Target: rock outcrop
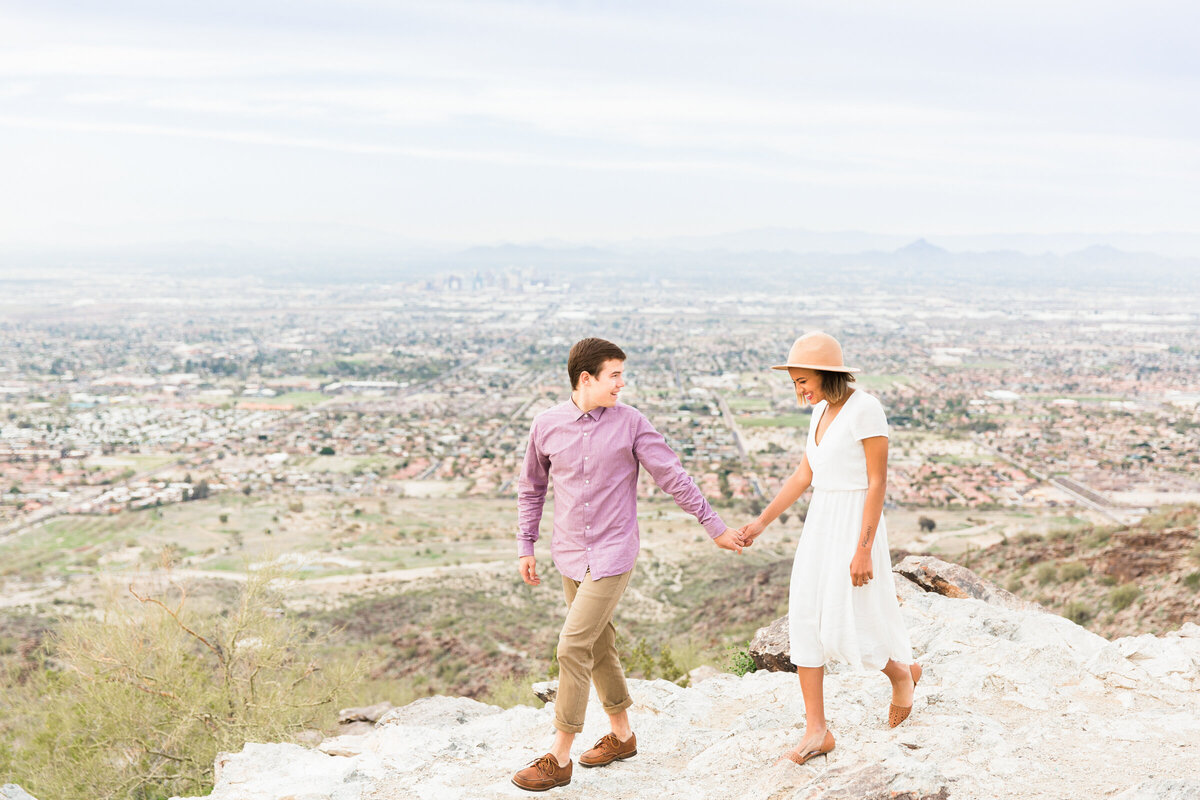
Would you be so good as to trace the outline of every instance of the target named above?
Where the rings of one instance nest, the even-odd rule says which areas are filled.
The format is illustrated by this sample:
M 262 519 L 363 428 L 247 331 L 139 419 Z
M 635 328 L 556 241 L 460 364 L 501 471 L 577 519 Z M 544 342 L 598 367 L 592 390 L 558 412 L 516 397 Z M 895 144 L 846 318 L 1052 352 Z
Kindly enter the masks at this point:
M 37 800 L 19 785 L 9 783 L 0 786 L 0 800 Z
M 1045 610 L 1036 604 L 1026 601 L 986 580 L 982 579 L 972 571 L 959 565 L 943 561 L 932 556 L 921 556 L 909 555 L 893 568 L 894 572 L 908 579 L 927 591 L 932 591 L 947 597 L 959 599 L 972 598 L 982 600 L 990 604 L 1012 609 L 1038 611 Z
M 1200 626 L 1190 623 L 1165 637 L 1139 636 L 1111 642 L 1055 615 L 922 591 L 898 576 L 903 615 L 924 671 L 910 719 L 893 731 L 885 725 L 890 689 L 883 676 L 830 665 L 825 684 L 826 714 L 838 745 L 828 756 L 801 767 L 775 760 L 802 735 L 804 709 L 797 679 L 789 674 L 763 670 L 740 677 L 723 674 L 686 689 L 664 681 L 630 681 L 635 704 L 629 711 L 639 740 L 639 756 L 601 769 L 575 769 L 571 787 L 551 794 L 615 800 L 720 800 L 936 798 L 941 799 L 1105 797 L 1123 800 L 1200 798 Z M 505 710 L 458 697 L 433 697 L 389 711 L 368 734 L 330 738 L 314 750 L 288 744 L 253 744 L 218 759 L 214 800 L 483 800 L 526 796 L 509 783 L 512 772 L 546 750 L 552 737 L 552 708 L 517 707 Z M 607 731 L 603 711 L 594 699 L 575 755 Z
M 796 667 L 790 662 L 790 650 L 788 616 L 786 615 L 758 630 L 751 641 L 748 652 L 757 669 L 779 672 L 797 672 Z

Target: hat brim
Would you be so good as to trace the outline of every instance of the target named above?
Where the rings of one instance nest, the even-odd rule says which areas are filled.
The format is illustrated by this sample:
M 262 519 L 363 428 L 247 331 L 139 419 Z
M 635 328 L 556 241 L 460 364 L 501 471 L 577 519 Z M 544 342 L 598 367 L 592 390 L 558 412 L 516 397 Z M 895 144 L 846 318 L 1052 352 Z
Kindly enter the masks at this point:
M 792 368 L 808 369 L 829 372 L 855 373 L 862 371 L 858 368 L 843 366 L 820 365 L 814 364 L 784 364 L 771 366 L 772 370 L 786 370 Z

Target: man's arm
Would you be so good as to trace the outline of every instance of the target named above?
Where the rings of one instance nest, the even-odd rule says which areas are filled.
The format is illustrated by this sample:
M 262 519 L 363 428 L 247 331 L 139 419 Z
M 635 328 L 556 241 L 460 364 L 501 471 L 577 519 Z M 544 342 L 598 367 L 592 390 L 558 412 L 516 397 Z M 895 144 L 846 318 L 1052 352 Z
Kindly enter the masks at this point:
M 520 573 L 523 580 L 530 585 L 536 585 L 541 582 L 536 573 L 536 561 L 534 557 L 534 545 L 539 537 L 539 528 L 548 486 L 550 459 L 538 448 L 537 426 L 535 421 L 530 430 L 529 441 L 518 481 L 518 553 L 520 560 Z
M 682 466 L 678 457 L 666 443 L 664 438 L 640 412 L 636 418 L 633 445 L 634 455 L 655 481 L 658 486 L 671 495 L 680 508 L 696 517 L 719 547 L 741 552 L 741 538 L 739 532 L 729 530 L 703 496 L 695 482 Z

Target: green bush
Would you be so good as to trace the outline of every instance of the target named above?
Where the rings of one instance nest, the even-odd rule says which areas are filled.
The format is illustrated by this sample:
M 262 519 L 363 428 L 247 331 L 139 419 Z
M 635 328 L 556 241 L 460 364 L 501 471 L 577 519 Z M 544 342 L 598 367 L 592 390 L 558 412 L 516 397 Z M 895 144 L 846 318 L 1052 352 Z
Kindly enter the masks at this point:
M 1200 572 L 1194 572 L 1183 578 L 1183 582 L 1189 589 L 1196 590 L 1200 589 Z
M 1071 601 L 1066 607 L 1062 615 L 1079 625 L 1084 625 L 1093 618 L 1094 614 L 1093 610 L 1081 601 Z
M 729 648 L 729 652 L 728 667 L 729 671 L 739 676 L 757 671 L 757 666 L 747 650 L 734 646 Z
M 490 680 L 487 693 L 480 698 L 481 702 L 505 708 L 509 708 L 519 705 L 535 704 L 539 706 L 544 705 L 533 693 L 532 688 L 533 680 L 529 675 L 510 674 L 510 675 Z
M 1053 564 L 1040 564 L 1035 573 L 1036 579 L 1039 586 L 1044 586 L 1052 582 L 1057 582 L 1058 572 L 1056 568 Z
M 1058 528 L 1049 532 L 1046 537 L 1051 542 L 1063 541 L 1067 539 L 1072 538 L 1076 535 L 1076 531 L 1068 528 Z
M 1063 566 L 1060 573 L 1061 579 L 1065 581 L 1077 581 L 1088 575 L 1088 570 L 1086 566 L 1077 562 L 1073 562 Z
M 1113 608 L 1118 611 L 1125 609 L 1134 603 L 1141 596 L 1141 591 L 1134 583 L 1127 583 L 1110 590 L 1108 597 L 1109 601 Z
M 1008 584 L 1006 588 L 1010 593 L 1017 594 L 1021 592 L 1023 588 L 1023 582 L 1018 578 L 1013 578 Z
M 616 644 L 622 665 L 627 676 L 650 680 L 662 678 L 686 686 L 687 682 L 686 673 L 677 663 L 669 643 L 663 642 L 657 646 L 658 656 L 654 656 L 654 647 L 643 637 L 631 648 L 627 648 L 627 641 L 618 633 Z
M 356 666 L 318 664 L 311 656 L 318 637 L 289 614 L 280 612 L 279 574 L 264 570 L 251 573 L 235 603 L 215 614 L 199 615 L 189 610 L 186 592 L 175 582 L 162 596 L 139 595 L 131 586 L 129 596 L 111 598 L 97 616 L 66 622 L 47 644 L 45 666 L 30 674 L 0 676 L 0 773 L 37 796 L 71 800 L 157 799 L 174 795 L 206 794 L 211 788 L 213 760 L 219 751 L 239 750 L 246 741 L 282 741 L 309 724 L 336 699 L 356 673 Z

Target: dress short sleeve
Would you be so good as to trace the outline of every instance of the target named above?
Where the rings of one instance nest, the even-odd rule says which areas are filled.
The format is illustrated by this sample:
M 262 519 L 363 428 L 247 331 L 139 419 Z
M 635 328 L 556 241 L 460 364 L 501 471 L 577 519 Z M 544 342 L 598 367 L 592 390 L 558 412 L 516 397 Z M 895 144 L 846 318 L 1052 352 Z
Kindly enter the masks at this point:
M 864 393 L 854 410 L 851 427 L 855 441 L 878 436 L 889 437 L 889 429 L 885 413 L 879 400 L 873 396 Z M 856 394 L 862 391 L 857 389 Z

